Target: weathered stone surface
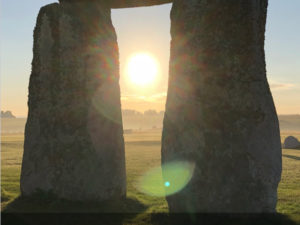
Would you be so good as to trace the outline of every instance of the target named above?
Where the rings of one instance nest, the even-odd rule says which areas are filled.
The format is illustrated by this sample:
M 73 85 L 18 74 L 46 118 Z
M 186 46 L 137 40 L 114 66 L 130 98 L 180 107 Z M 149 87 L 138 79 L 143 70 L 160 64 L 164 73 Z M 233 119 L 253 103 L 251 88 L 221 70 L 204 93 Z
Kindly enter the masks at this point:
M 76 200 L 88 200 L 99 201 L 114 198 L 123 198 L 126 194 L 125 158 L 120 99 L 118 50 L 116 34 L 111 21 L 110 8 L 102 4 L 97 3 L 79 4 L 54 4 L 41 8 L 34 34 L 34 54 L 29 89 L 29 111 L 25 134 L 24 152 L 21 176 L 21 194 L 27 196 L 39 191 L 50 192 L 61 198 Z
M 164 123 L 162 142 L 162 164 L 184 160 L 195 164 L 194 174 L 188 185 L 178 193 L 167 197 L 170 212 L 274 212 L 277 200 L 277 188 L 281 175 L 281 147 L 278 120 L 266 76 L 264 49 L 264 39 L 267 5 L 267 0 L 212 0 L 208 1 L 200 0 L 174 0 L 171 16 L 171 36 L 172 34 L 169 86 Z
M 292 149 L 300 147 L 300 143 L 298 139 L 293 136 L 288 136 L 285 140 L 283 146 L 283 148 Z

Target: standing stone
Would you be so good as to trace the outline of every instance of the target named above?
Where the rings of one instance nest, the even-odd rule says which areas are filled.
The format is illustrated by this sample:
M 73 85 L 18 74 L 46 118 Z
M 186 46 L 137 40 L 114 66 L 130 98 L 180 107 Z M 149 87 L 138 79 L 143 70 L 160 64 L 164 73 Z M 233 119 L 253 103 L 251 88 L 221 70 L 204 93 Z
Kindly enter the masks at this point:
M 293 136 L 288 136 L 285 140 L 283 146 L 283 148 L 292 149 L 294 149 L 300 147 L 300 143 L 298 139 Z
M 126 182 L 124 144 L 121 111 L 119 79 L 119 68 L 117 39 L 111 19 L 110 8 L 104 3 L 94 1 L 89 3 L 70 3 L 52 4 L 44 7 L 40 10 L 34 34 L 34 54 L 29 89 L 29 111 L 25 134 L 24 152 L 21 176 L 21 191 L 23 196 L 28 196 L 40 191 L 51 193 L 61 198 L 76 200 L 89 200 L 98 201 L 115 198 L 119 199 L 126 197 Z
M 184 160 L 196 164 L 192 179 L 184 189 L 177 193 L 167 197 L 170 212 L 274 212 L 277 200 L 277 188 L 281 175 L 281 147 L 278 120 L 266 76 L 264 48 L 264 40 L 267 6 L 267 0 L 174 0 L 171 16 L 171 32 L 172 36 L 169 85 L 162 141 L 162 163 L 166 164 L 171 162 Z

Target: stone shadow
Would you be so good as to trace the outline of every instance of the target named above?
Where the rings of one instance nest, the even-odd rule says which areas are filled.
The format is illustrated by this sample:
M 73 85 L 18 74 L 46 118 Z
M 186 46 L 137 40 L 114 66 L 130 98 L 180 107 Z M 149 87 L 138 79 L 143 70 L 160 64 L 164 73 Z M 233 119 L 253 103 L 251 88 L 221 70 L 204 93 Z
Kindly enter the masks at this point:
M 117 225 L 122 225 L 124 220 L 131 220 L 139 214 L 145 212 L 148 207 L 135 199 L 129 198 L 122 200 L 95 202 L 84 202 L 64 200 L 58 198 L 54 198 L 53 196 L 39 194 L 31 197 L 19 197 L 7 205 L 2 212 L 2 218 L 3 224 L 33 225 L 38 224 L 52 225 L 55 224 L 94 224 Z
M 290 155 L 284 154 L 281 156 L 288 158 L 296 160 L 300 160 L 300 157 Z
M 99 213 L 97 212 L 104 213 L 141 213 L 145 211 L 148 207 L 136 199 L 131 198 L 127 198 L 123 200 L 111 200 L 98 202 L 96 201 L 73 201 L 57 198 L 51 195 L 46 194 L 42 193 L 38 193 L 30 197 L 24 197 L 20 196 L 14 200 L 5 207 L 3 211 L 5 213 Z
M 183 214 L 177 213 L 179 214 L 151 214 L 151 224 L 156 225 L 170 225 L 193 224 L 198 224 L 221 225 L 251 225 L 255 224 L 268 225 L 295 225 L 300 224 L 288 217 L 287 215 L 273 213 L 267 214 L 243 214 L 211 213 L 203 214 L 199 213 L 195 214 Z

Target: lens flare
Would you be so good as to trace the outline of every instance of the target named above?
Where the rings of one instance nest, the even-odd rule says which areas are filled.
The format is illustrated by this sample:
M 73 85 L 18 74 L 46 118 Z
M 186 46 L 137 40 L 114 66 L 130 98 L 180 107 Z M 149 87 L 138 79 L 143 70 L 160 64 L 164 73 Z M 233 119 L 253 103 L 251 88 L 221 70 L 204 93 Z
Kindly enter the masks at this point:
M 165 187 L 169 187 L 170 186 L 170 182 L 166 181 L 165 183 Z
M 194 172 L 195 164 L 190 162 L 184 161 L 178 161 L 162 165 L 162 167 L 157 167 L 150 170 L 143 175 L 139 180 L 137 188 L 142 192 L 149 195 L 154 196 L 166 196 L 171 195 L 181 190 L 188 184 L 192 177 Z

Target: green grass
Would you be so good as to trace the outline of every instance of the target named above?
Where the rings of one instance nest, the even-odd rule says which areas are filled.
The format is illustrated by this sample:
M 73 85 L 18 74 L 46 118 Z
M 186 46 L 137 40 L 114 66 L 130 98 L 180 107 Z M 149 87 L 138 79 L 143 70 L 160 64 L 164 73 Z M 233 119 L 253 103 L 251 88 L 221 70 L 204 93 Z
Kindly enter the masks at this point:
M 119 211 L 125 210 L 127 212 L 136 213 L 135 219 L 139 221 L 139 224 L 147 224 L 148 222 L 143 212 L 151 213 L 156 212 L 168 212 L 168 207 L 165 198 L 149 196 L 139 191 L 138 186 L 138 181 L 141 176 L 150 169 L 160 165 L 161 131 L 157 130 L 143 132 L 136 132 L 129 134 L 125 134 L 126 152 L 127 188 L 127 193 L 128 199 L 123 202 L 118 202 L 110 208 Z M 13 208 L 15 203 L 11 204 L 14 200 L 18 203 L 18 200 L 15 200 L 20 194 L 19 184 L 21 163 L 22 157 L 24 135 L 20 134 L 15 135 L 10 134 L 1 136 L 1 206 L 3 211 L 8 205 Z M 278 212 L 291 216 L 296 220 L 300 222 L 300 217 L 294 216 L 300 213 L 300 150 L 293 150 L 283 149 L 283 164 L 282 179 L 278 191 L 278 203 L 277 208 Z M 34 200 L 31 202 L 26 202 L 26 199 L 19 203 L 19 208 L 25 207 L 27 211 L 44 210 L 59 210 L 64 208 L 68 208 L 72 211 L 87 210 L 91 211 L 103 210 L 103 208 L 95 203 L 89 203 L 85 205 L 65 201 L 57 200 L 57 202 L 51 203 L 47 200 L 47 196 L 45 196 L 45 202 L 36 208 Z M 286 132 L 281 136 L 285 137 L 292 134 L 292 132 Z M 300 139 L 300 133 L 293 134 Z
M 127 195 L 128 199 L 124 202 L 115 204 L 118 206 L 111 206 L 109 210 L 114 211 L 139 212 L 142 210 L 147 213 L 158 212 L 168 212 L 168 207 L 165 198 L 149 196 L 143 193 L 138 190 L 138 180 L 145 172 L 152 168 L 160 165 L 160 132 L 141 132 L 125 135 L 126 147 L 127 190 Z M 1 140 L 1 179 L 2 197 L 1 206 L 3 210 L 15 199 L 20 195 L 20 189 L 19 185 L 21 164 L 22 158 L 24 136 L 20 134 L 16 135 L 2 135 Z M 16 207 L 13 203 L 10 207 L 18 210 L 22 208 L 23 204 L 26 204 L 26 211 L 44 210 L 47 211 L 58 210 L 58 205 L 64 205 L 72 211 L 84 210 L 88 207 L 77 206 L 70 202 L 58 202 L 51 207 L 46 200 L 44 206 L 39 205 L 36 209 L 33 202 L 29 207 L 26 201 L 21 203 Z M 91 210 L 106 210 L 92 203 L 88 205 Z
M 141 175 L 142 175 L 150 169 L 159 166 L 161 161 L 160 152 L 161 145 L 160 142 L 161 137 L 160 132 L 139 132 L 125 135 L 126 162 L 127 178 L 127 190 L 128 188 L 127 197 L 135 199 L 148 206 L 147 212 L 168 212 L 168 207 L 165 198 L 159 197 L 155 197 L 144 194 L 138 190 L 138 181 Z
M 23 140 L 24 138 L 22 134 L 17 135 L 9 135 L 1 137 L 1 207 L 2 209 L 11 201 L 17 197 L 20 193 L 19 183 L 20 177 L 20 173 L 22 157 L 23 149 Z M 4 194 L 4 198 L 3 199 L 2 194 Z

